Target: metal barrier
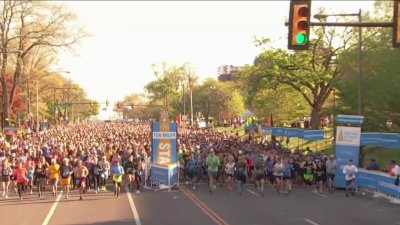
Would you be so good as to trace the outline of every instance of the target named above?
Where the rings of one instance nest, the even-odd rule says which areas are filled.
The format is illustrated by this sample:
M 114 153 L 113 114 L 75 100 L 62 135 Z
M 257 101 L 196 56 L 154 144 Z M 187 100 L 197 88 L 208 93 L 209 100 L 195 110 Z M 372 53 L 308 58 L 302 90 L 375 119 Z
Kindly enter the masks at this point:
M 384 197 L 388 199 L 393 203 L 400 204 L 400 187 L 395 185 L 394 186 L 395 181 L 395 177 L 390 176 L 381 172 L 365 170 L 364 169 L 360 169 L 357 176 L 356 182 L 357 186 L 368 191 L 374 192 L 374 197 Z

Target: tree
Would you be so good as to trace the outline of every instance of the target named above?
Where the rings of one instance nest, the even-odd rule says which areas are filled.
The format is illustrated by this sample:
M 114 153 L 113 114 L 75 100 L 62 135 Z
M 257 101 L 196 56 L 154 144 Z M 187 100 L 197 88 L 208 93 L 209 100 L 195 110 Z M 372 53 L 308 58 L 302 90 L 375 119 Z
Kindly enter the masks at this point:
M 246 87 L 246 96 L 251 97 L 259 91 L 265 89 L 274 89 L 281 85 L 285 85 L 290 87 L 301 95 L 311 108 L 311 124 L 313 129 L 318 129 L 320 124 L 320 118 L 324 104 L 332 92 L 335 82 L 340 79 L 343 74 L 342 69 L 338 66 L 338 62 L 342 53 L 348 50 L 348 45 L 352 37 L 352 32 L 346 28 L 340 35 L 334 28 L 327 30 L 323 28 L 315 30 L 318 39 L 311 41 L 311 49 L 306 51 L 289 52 L 282 49 L 266 49 L 256 57 L 252 66 L 245 67 L 239 74 L 239 78 Z M 334 40 L 340 39 L 339 46 L 335 45 Z
M 232 99 L 232 94 L 234 90 L 234 86 L 228 83 L 219 82 L 213 78 L 209 78 L 204 81 L 202 85 L 194 87 L 193 91 L 194 95 L 193 96 L 194 110 L 201 113 L 204 117 L 207 124 L 210 118 L 219 118 L 222 112 L 228 109 L 227 106 L 230 100 L 232 102 L 231 109 L 233 108 L 235 103 L 241 107 L 237 100 L 238 96 L 234 97 L 237 99 Z M 233 111 L 234 114 L 242 110 L 239 108 L 237 112 Z
M 273 89 L 264 89 L 257 91 L 248 104 L 251 111 L 262 121 L 269 121 L 271 113 L 273 116 L 274 124 L 291 124 L 292 122 L 296 122 L 302 117 L 310 114 L 310 110 L 304 98 L 298 92 L 294 91 L 291 87 L 284 85 L 280 85 Z
M 149 93 L 150 99 L 154 101 L 158 100 L 162 100 L 165 109 L 169 112 L 171 111 L 171 104 L 174 98 L 178 97 L 177 89 L 183 73 L 182 67 L 173 66 L 169 67 L 165 62 L 161 64 L 161 71 L 156 65 L 152 65 L 154 73 L 156 80 L 152 81 L 145 86 L 145 90 Z
M 392 36 L 391 29 L 379 28 L 364 28 L 363 33 L 362 71 L 363 77 L 362 81 L 363 97 L 363 115 L 365 118 L 363 129 L 367 131 L 399 131 L 400 117 L 397 112 L 400 112 L 400 105 L 397 100 L 400 96 L 397 90 L 400 86 L 400 79 L 398 75 L 400 71 L 399 67 L 397 66 L 400 55 L 399 49 L 393 49 L 391 44 Z M 355 74 L 357 74 L 357 49 L 353 49 L 343 54 L 340 64 L 344 74 L 337 86 L 339 99 L 336 111 L 343 114 L 356 114 L 358 103 L 358 80 Z M 377 21 L 387 21 L 392 19 L 393 11 L 393 2 L 389 1 L 375 1 L 375 13 L 377 16 L 364 15 L 366 20 Z M 393 127 L 387 127 L 386 121 L 392 121 Z
M 38 2 L 11 0 L 4 0 L 2 3 L 2 19 L 0 22 L 0 44 L 3 51 L 0 57 L 1 66 L 0 75 L 0 80 L 2 89 L 3 107 L 3 120 L 6 126 L 8 122 L 10 107 L 13 103 L 17 87 L 20 81 L 21 76 L 24 72 L 26 67 L 29 63 L 29 55 L 33 53 L 36 49 L 41 47 L 45 49 L 48 54 L 55 54 L 60 49 L 72 50 L 73 46 L 87 35 L 76 22 L 76 16 L 70 12 L 65 12 L 62 6 L 45 2 Z M 12 70 L 13 76 L 12 86 L 9 89 L 6 84 L 5 75 L 8 70 Z M 14 50 L 18 50 L 21 52 L 15 56 L 9 56 L 9 52 Z
M 242 116 L 245 110 L 244 102 L 243 97 L 237 90 L 234 90 L 230 95 L 228 100 L 226 104 L 227 111 L 229 112 L 230 116 L 230 118 Z

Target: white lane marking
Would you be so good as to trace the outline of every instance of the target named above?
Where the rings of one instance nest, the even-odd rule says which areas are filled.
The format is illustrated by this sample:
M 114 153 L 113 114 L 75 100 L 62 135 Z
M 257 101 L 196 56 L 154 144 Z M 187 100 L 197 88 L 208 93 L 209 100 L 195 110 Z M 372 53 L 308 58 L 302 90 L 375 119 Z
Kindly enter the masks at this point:
M 131 195 L 131 192 L 127 189 L 129 188 L 125 188 L 125 190 L 127 194 L 131 209 L 135 220 L 135 224 L 137 225 L 141 225 L 140 219 L 135 205 L 133 199 Z
M 308 223 L 312 225 L 319 225 L 319 224 L 309 219 L 305 218 L 303 219 Z
M 42 224 L 43 225 L 47 225 L 49 222 L 51 218 L 54 213 L 57 206 L 62 196 L 63 191 L 60 191 L 60 193 L 57 197 L 55 201 L 50 209 L 50 210 Z
M 260 195 L 255 192 L 251 190 L 247 189 L 248 192 L 258 197 L 260 197 Z
M 322 194 L 318 192 L 313 191 L 311 192 L 321 197 L 327 198 L 328 196 L 324 194 Z

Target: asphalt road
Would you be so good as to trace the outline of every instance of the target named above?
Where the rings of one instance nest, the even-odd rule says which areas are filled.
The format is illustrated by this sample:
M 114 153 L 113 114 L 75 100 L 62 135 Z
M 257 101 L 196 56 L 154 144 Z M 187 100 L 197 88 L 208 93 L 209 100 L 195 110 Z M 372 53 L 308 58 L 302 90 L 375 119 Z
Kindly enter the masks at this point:
M 48 191 L 42 200 L 35 195 L 29 195 L 20 201 L 17 196 L 12 196 L 6 200 L 0 197 L 0 224 L 10 224 L 33 225 L 37 224 L 50 225 L 79 225 L 83 224 L 118 225 L 126 224 L 145 225 L 215 225 L 353 225 L 400 225 L 400 206 L 389 203 L 387 199 L 373 198 L 370 194 L 362 195 L 358 193 L 355 197 L 346 198 L 342 191 L 338 191 L 332 194 L 317 194 L 302 188 L 296 188 L 288 195 L 276 195 L 272 188 L 267 188 L 264 198 L 258 195 L 253 185 L 247 186 L 246 190 L 241 197 L 236 191 L 229 192 L 220 186 L 213 194 L 209 193 L 207 187 L 203 185 L 194 190 L 185 185 L 181 185 L 179 191 L 159 191 L 145 190 L 139 195 L 125 191 L 118 199 L 114 198 L 111 185 L 108 191 L 96 194 L 92 192 L 87 193 L 84 200 L 80 201 L 76 191 L 72 191 L 68 200 L 59 195 L 55 199 Z

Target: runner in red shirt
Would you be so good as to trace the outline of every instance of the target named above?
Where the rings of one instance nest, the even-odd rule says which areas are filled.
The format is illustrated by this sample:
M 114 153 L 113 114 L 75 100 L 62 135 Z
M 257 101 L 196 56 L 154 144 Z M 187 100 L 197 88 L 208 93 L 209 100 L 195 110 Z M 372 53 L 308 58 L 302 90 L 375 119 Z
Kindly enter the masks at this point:
M 18 167 L 14 172 L 14 176 L 16 177 L 18 192 L 18 194 L 20 198 L 21 201 L 22 199 L 22 195 L 21 190 L 22 192 L 22 187 L 23 187 L 27 179 L 26 176 L 27 176 L 27 172 L 26 168 L 23 167 L 23 163 L 21 162 L 18 163 Z

